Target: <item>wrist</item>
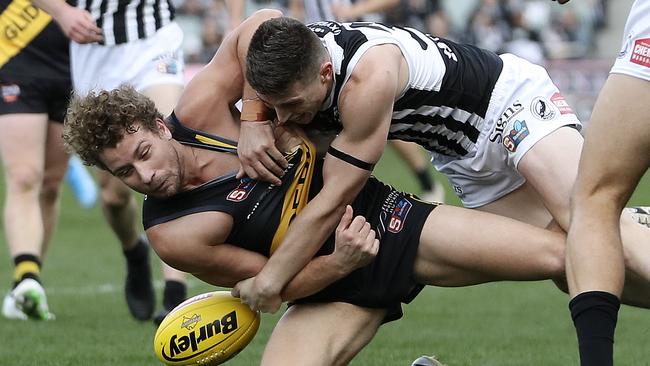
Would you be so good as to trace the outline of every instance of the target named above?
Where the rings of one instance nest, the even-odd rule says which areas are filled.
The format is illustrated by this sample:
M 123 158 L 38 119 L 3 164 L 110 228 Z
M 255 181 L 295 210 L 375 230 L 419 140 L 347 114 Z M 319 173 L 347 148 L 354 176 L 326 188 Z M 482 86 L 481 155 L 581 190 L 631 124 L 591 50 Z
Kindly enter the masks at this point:
M 59 22 L 62 16 L 69 7 L 73 7 L 64 1 L 53 1 L 51 2 L 47 2 L 42 5 L 46 5 L 43 10 L 50 14 L 52 18 Z
M 275 281 L 266 277 L 262 275 L 258 275 L 255 279 L 255 283 L 260 292 L 266 295 L 276 295 L 280 294 L 281 290 L 282 290 L 283 286 L 281 286 L 279 281 Z
M 268 113 L 268 109 L 264 103 L 260 99 L 256 98 L 250 99 L 242 99 L 242 109 L 240 118 L 242 122 L 265 122 L 269 120 Z
M 338 278 L 348 275 L 351 271 L 353 269 L 346 265 L 346 262 L 338 259 L 336 252 L 331 254 L 323 257 L 327 260 L 327 268 L 331 269 L 333 274 Z

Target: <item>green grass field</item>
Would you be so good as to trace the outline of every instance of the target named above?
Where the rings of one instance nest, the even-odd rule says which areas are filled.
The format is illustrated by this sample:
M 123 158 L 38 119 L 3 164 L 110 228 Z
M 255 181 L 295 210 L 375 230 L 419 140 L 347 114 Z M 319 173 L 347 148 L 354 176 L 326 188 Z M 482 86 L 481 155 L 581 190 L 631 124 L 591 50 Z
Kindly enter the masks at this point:
M 124 262 L 116 240 L 108 230 L 99 209 L 81 210 L 65 188 L 59 228 L 55 236 L 42 273 L 51 308 L 58 317 L 55 322 L 22 322 L 0 319 L 0 366 L 25 365 L 159 365 L 152 351 L 152 341 L 155 328 L 151 322 L 141 323 L 133 320 L 128 313 L 123 296 Z M 458 289 L 426 288 L 411 305 L 405 306 L 405 316 L 402 320 L 383 326 L 374 340 L 351 364 L 360 366 L 407 365 L 419 355 L 433 353 L 450 366 L 461 365 L 578 365 L 578 359 L 575 335 L 567 307 L 568 298 L 548 281 L 533 283 L 498 283 Z M 616 342 L 616 360 L 618 365 L 650 365 L 650 313 L 624 306 L 620 312 Z M 269 334 L 278 317 L 264 315 L 260 330 L 251 344 L 229 364 L 234 365 L 256 365 L 259 360 Z M 389 152 L 378 168 L 378 175 L 402 189 L 418 192 L 417 186 L 402 163 Z M 7 290 L 10 284 L 12 266 L 4 240 L 4 235 L 0 235 L 0 289 Z M 647 175 L 633 199 L 633 203 L 650 204 L 650 175 Z M 214 289 L 194 279 L 190 279 L 190 296 Z M 160 294 L 160 273 L 156 270 L 159 298 Z

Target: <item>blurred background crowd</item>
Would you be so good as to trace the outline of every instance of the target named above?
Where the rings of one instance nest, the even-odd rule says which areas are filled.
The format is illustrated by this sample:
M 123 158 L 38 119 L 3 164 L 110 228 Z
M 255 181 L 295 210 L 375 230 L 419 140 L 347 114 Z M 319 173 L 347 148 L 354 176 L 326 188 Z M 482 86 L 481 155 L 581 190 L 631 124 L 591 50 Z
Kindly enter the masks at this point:
M 244 17 L 261 8 L 279 8 L 289 15 L 307 22 L 316 20 L 365 21 L 383 21 L 390 24 L 406 25 L 442 37 L 461 42 L 470 43 L 499 53 L 506 52 L 514 53 L 539 64 L 544 64 L 546 60 L 592 57 L 597 49 L 597 34 L 606 27 L 608 0 L 584 0 L 572 2 L 566 7 L 558 7 L 548 0 L 351 0 L 260 0 L 176 0 L 177 10 L 177 20 L 185 32 L 184 50 L 187 63 L 206 63 L 211 59 L 227 31 L 237 25 Z M 320 19 L 309 12 L 313 6 L 322 8 Z

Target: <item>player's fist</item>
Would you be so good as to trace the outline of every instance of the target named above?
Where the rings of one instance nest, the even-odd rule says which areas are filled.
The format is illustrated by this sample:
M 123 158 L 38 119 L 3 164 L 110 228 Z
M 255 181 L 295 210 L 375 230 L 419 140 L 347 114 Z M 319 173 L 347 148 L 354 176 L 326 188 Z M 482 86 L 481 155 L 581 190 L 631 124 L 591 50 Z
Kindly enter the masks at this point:
M 337 263 L 341 268 L 345 272 L 349 273 L 356 269 L 367 265 L 372 262 L 378 253 L 379 245 L 379 241 L 376 237 L 375 231 L 371 229 L 371 225 L 366 220 L 363 216 L 358 216 L 353 219 L 353 211 L 352 207 L 348 205 L 345 212 L 340 221 L 335 234 L 335 249 L 332 256 L 336 256 Z

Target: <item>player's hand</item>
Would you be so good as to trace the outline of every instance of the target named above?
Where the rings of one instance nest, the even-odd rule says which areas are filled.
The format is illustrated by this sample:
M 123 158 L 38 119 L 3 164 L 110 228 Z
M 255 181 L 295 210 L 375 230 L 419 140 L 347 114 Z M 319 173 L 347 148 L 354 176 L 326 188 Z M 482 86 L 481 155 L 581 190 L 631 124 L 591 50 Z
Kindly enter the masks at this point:
M 254 311 L 259 311 L 267 313 L 274 313 L 278 311 L 282 303 L 282 300 L 279 292 L 263 286 L 260 286 L 259 281 L 256 281 L 256 277 L 252 277 L 245 280 L 238 282 L 231 291 L 232 296 L 240 298 L 241 302 L 249 306 Z
M 371 229 L 371 225 L 366 220 L 363 216 L 358 216 L 353 219 L 353 211 L 352 206 L 348 205 L 345 212 L 340 221 L 335 233 L 335 249 L 332 256 L 337 256 L 337 262 L 342 270 L 348 273 L 354 270 L 365 266 L 372 262 L 378 253 L 379 245 L 379 241 L 376 237 L 375 231 Z
M 97 27 L 94 20 L 88 11 L 67 5 L 62 10 L 56 17 L 55 19 L 62 29 L 65 35 L 73 41 L 81 44 L 88 43 L 99 42 L 103 40 L 102 29 Z
M 237 149 L 241 165 L 236 177 L 241 178 L 245 175 L 255 180 L 260 180 L 269 182 L 275 185 L 280 185 L 284 171 L 288 165 L 287 161 L 275 145 L 275 139 L 271 122 L 252 122 L 242 121 L 240 131 L 240 136 Z

